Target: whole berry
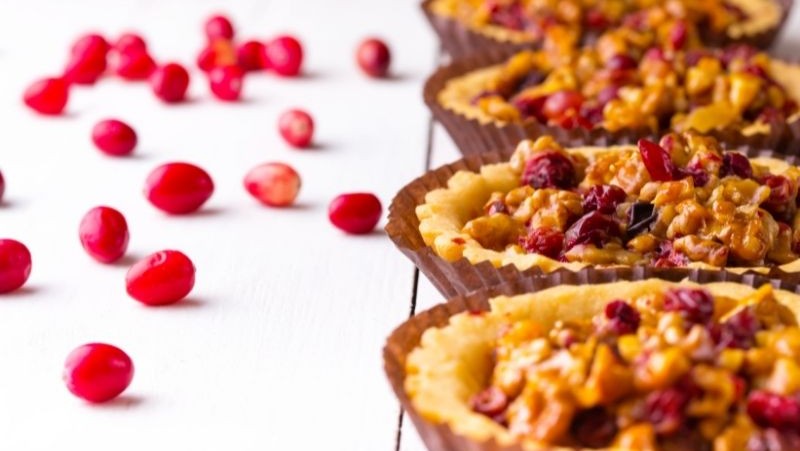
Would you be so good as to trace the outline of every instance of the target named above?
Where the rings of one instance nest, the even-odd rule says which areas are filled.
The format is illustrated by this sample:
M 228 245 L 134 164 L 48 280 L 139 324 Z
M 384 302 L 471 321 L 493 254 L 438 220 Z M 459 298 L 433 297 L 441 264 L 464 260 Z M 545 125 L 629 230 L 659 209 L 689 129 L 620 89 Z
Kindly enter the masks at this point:
M 713 318 L 714 308 L 714 300 L 710 293 L 706 290 L 698 288 L 674 288 L 667 291 L 664 298 L 663 310 L 670 312 L 679 312 L 684 319 L 690 323 L 705 324 Z
M 621 300 L 615 300 L 605 305 L 604 314 L 608 320 L 608 330 L 619 335 L 635 333 L 639 326 L 641 318 L 640 313 L 633 307 L 629 304 Z
M 156 63 L 150 55 L 145 51 L 132 50 L 117 54 L 113 69 L 115 74 L 124 80 L 133 81 L 147 80 L 153 74 L 157 67 Z
M 120 120 L 112 119 L 107 119 L 99 122 L 93 127 L 92 134 L 92 140 L 98 149 L 104 153 L 113 156 L 122 156 L 130 154 L 134 149 L 137 143 L 137 136 L 135 131 L 128 125 Z
M 236 101 L 240 98 L 244 80 L 244 71 L 238 66 L 232 66 L 218 67 L 214 68 L 210 71 L 208 76 L 209 80 L 210 90 L 216 98 L 226 101 Z
M 169 63 L 157 68 L 150 77 L 150 84 L 154 93 L 158 98 L 167 103 L 176 103 L 184 100 L 188 89 L 190 79 L 188 73 L 184 67 L 176 63 Z
M 608 214 L 615 213 L 617 205 L 625 201 L 627 196 L 623 189 L 615 185 L 607 185 L 599 184 L 593 186 L 586 191 L 583 196 L 582 205 L 584 212 L 587 212 L 596 210 Z
M 197 66 L 206 73 L 217 67 L 233 66 L 237 64 L 237 56 L 235 50 L 231 41 L 223 39 L 215 39 L 208 43 L 208 45 L 198 54 L 196 62 Z
M 71 56 L 86 57 L 100 57 L 105 58 L 110 46 L 103 36 L 95 33 L 91 33 L 80 36 L 73 44 L 70 52 Z
M 558 229 L 547 227 L 538 227 L 530 230 L 528 234 L 519 238 L 519 245 L 527 252 L 540 254 L 553 259 L 558 259 L 564 247 L 564 234 Z
M 21 287 L 27 280 L 30 274 L 32 266 L 31 255 L 29 251 L 25 245 L 13 239 L 0 239 L 0 293 L 7 293 L 15 290 Z
M 130 32 L 121 34 L 112 47 L 116 52 L 123 53 L 129 53 L 134 52 L 143 53 L 147 53 L 147 45 L 145 40 L 140 35 Z
M 84 55 L 73 55 L 68 62 L 64 70 L 63 78 L 66 82 L 84 85 L 89 85 L 93 84 L 105 73 L 107 66 L 107 61 L 105 55 L 99 56 L 88 54 Z
M 522 183 L 530 186 L 534 188 L 548 188 L 571 189 L 575 184 L 575 170 L 574 166 L 568 157 L 556 151 L 543 151 L 536 154 L 526 161 L 522 177 Z
M 370 193 L 350 193 L 340 195 L 331 201 L 329 208 L 329 219 L 334 226 L 347 233 L 352 234 L 366 234 L 371 232 L 375 227 L 380 219 L 382 211 L 382 206 L 379 199 L 374 195 Z
M 91 257 L 102 263 L 112 263 L 121 258 L 126 252 L 129 240 L 128 225 L 123 215 L 118 211 L 110 207 L 100 206 L 92 209 L 84 215 L 79 227 L 79 235 L 82 246 Z
M 126 289 L 128 294 L 137 301 L 150 306 L 159 306 L 172 304 L 186 297 L 191 291 L 195 282 L 195 268 L 191 260 L 182 252 L 174 250 L 164 250 L 150 255 L 132 265 L 126 276 Z
M 66 360 L 63 373 L 63 379 L 69 391 L 78 397 L 93 403 L 100 403 L 108 401 L 118 396 L 128 387 L 132 380 L 134 372 L 133 362 L 125 352 L 114 346 L 102 343 L 90 343 L 78 347 L 69 354 Z
M 300 73 L 303 59 L 303 51 L 302 46 L 298 40 L 291 36 L 285 35 L 275 38 L 267 43 L 265 47 L 264 53 L 266 64 L 278 74 L 282 76 L 291 77 L 297 76 Z
M 312 118 L 307 112 L 297 109 L 292 109 L 283 113 L 280 117 L 278 123 L 278 128 L 281 135 L 287 143 L 296 148 L 305 148 L 310 145 L 313 137 L 314 127 L 314 123 Z
M 273 207 L 284 207 L 293 204 L 298 194 L 301 184 L 301 180 L 297 172 L 291 166 L 281 163 L 273 162 L 263 164 L 255 167 L 248 172 L 244 179 L 244 185 L 246 190 L 256 199 L 265 205 Z
M 62 78 L 45 78 L 36 81 L 25 90 L 23 98 L 25 104 L 36 112 L 46 115 L 58 115 L 62 113 L 67 103 L 69 96 L 69 90 L 68 85 Z
M 749 394 L 747 401 L 747 412 L 751 419 L 757 424 L 764 427 L 771 427 L 779 430 L 788 431 L 797 431 L 800 426 L 800 401 L 794 397 L 780 395 L 763 390 L 755 390 Z
M 358 47 L 356 55 L 356 59 L 358 64 L 364 73 L 371 77 L 378 78 L 386 77 L 388 72 L 391 61 L 391 55 L 388 47 L 382 40 L 375 38 L 370 38 L 363 41 Z
M 145 183 L 145 196 L 154 206 L 165 212 L 172 214 L 187 214 L 198 210 L 211 196 L 214 190 L 214 184 L 208 173 L 199 167 L 188 163 L 176 162 L 162 165 L 153 170 L 148 176 Z
M 234 36 L 234 29 L 230 20 L 225 15 L 215 15 L 208 18 L 204 26 L 205 33 L 208 40 L 219 39 L 224 39 L 231 40 Z
M 264 52 L 265 52 L 265 46 L 261 41 L 250 40 L 239 45 L 236 51 L 237 57 L 237 65 L 246 71 L 259 71 L 267 68 Z

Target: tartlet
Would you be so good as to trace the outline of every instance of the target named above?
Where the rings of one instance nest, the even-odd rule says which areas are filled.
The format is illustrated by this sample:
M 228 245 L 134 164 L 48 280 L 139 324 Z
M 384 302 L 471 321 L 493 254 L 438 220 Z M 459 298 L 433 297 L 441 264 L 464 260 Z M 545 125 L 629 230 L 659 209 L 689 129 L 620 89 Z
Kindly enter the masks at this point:
M 768 47 L 776 37 L 792 6 L 792 0 L 714 0 L 699 2 L 680 0 L 658 3 L 639 1 L 605 0 L 596 1 L 576 0 L 561 1 L 521 0 L 425 0 L 422 6 L 429 21 L 439 36 L 444 48 L 455 58 L 486 50 L 533 48 L 551 45 L 555 42 L 568 42 L 573 45 L 591 42 L 605 30 L 646 22 L 651 27 L 661 26 L 665 27 L 680 23 L 698 29 L 704 44 L 714 46 L 736 43 L 745 43 L 762 48 Z
M 465 154 L 496 149 L 520 138 L 552 134 L 573 144 L 599 144 L 632 142 L 641 137 L 655 136 L 663 132 L 692 130 L 713 135 L 733 146 L 748 145 L 779 149 L 787 153 L 800 152 L 800 66 L 770 57 L 752 47 L 741 45 L 717 49 L 696 46 L 690 37 L 678 49 L 667 39 L 651 31 L 637 31 L 621 28 L 606 32 L 592 45 L 577 49 L 555 47 L 536 51 L 527 50 L 511 54 L 500 52 L 477 55 L 441 68 L 429 78 L 425 90 L 425 101 Z
M 642 281 L 580 286 L 558 286 L 534 293 L 491 298 L 490 309 L 473 305 L 487 300 L 487 293 L 475 294 L 430 310 L 410 320 L 391 334 L 385 352 L 386 370 L 396 392 L 431 450 L 457 450 L 605 449 L 613 445 L 618 449 L 795 449 L 800 440 L 800 333 L 796 323 L 800 310 L 800 295 L 763 285 L 758 288 L 736 283 L 675 283 L 652 279 Z M 785 448 L 770 448 L 776 442 Z

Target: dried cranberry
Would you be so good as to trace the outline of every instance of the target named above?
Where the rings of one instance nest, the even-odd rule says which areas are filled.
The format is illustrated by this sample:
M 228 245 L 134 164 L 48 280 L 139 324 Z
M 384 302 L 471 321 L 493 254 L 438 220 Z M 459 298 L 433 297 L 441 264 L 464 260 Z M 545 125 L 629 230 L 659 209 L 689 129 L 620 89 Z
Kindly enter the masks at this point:
M 11 239 L 0 239 L 0 293 L 7 293 L 15 290 L 23 286 L 30 276 L 32 265 L 31 255 L 27 247 L 21 242 Z
M 674 50 L 682 49 L 686 45 L 688 37 L 688 28 L 685 22 L 681 21 L 677 21 L 670 30 L 668 37 L 668 41 Z
M 635 202 L 628 211 L 628 224 L 626 230 L 626 234 L 629 239 L 647 230 L 652 223 L 657 219 L 658 214 L 653 204 L 645 202 Z
M 661 182 L 674 180 L 674 176 L 676 172 L 676 168 L 668 152 L 663 148 L 654 142 L 644 139 L 639 139 L 638 145 L 643 162 L 652 180 Z
M 669 312 L 679 312 L 684 319 L 690 323 L 705 324 L 712 318 L 714 310 L 714 303 L 713 298 L 709 292 L 703 289 L 685 288 L 674 288 L 668 290 L 665 294 L 663 309 Z
M 680 252 L 674 249 L 672 241 L 666 240 L 660 243 L 653 258 L 653 265 L 656 267 L 679 267 L 686 266 L 689 261 L 687 256 Z
M 601 247 L 615 237 L 620 237 L 620 229 L 619 225 L 613 218 L 598 211 L 594 211 L 586 214 L 573 224 L 565 233 L 565 246 L 566 251 L 579 244 L 593 244 L 598 247 Z
M 646 51 L 643 57 L 643 61 L 656 61 L 663 62 L 667 60 L 667 59 L 662 48 L 656 47 L 652 47 Z
M 780 175 L 767 175 L 762 180 L 763 184 L 770 188 L 770 194 L 768 199 L 763 205 L 765 209 L 773 213 L 780 213 L 785 212 L 793 198 L 794 192 L 794 188 L 791 180 L 784 176 Z
M 268 66 L 281 76 L 292 77 L 296 76 L 300 73 L 303 59 L 303 50 L 299 41 L 291 36 L 279 36 L 266 44 L 264 53 Z
M 512 104 L 520 113 L 523 119 L 534 118 L 541 122 L 546 122 L 547 118 L 545 117 L 542 109 L 547 98 L 546 96 L 533 97 L 527 96 L 521 96 L 512 100 Z
M 635 59 L 628 55 L 622 54 L 616 54 L 607 61 L 605 67 L 610 70 L 615 71 L 625 71 L 629 70 L 636 69 L 638 65 Z
M 759 50 L 751 46 L 744 44 L 735 44 L 727 47 L 723 50 L 720 56 L 720 59 L 727 68 L 734 60 L 748 61 L 759 52 Z
M 692 49 L 686 52 L 685 60 L 687 67 L 692 67 L 698 64 L 701 59 L 712 56 L 708 50 L 704 49 Z
M 209 41 L 216 39 L 225 39 L 229 40 L 233 39 L 234 33 L 234 29 L 230 20 L 223 15 L 215 15 L 209 18 L 208 18 L 204 25 L 205 33 Z
M 691 177 L 693 181 L 693 185 L 696 187 L 701 187 L 705 186 L 708 182 L 710 178 L 709 173 L 704 170 L 698 160 L 691 165 L 681 169 L 677 169 L 675 174 L 679 177 Z
M 526 162 L 522 177 L 522 183 L 537 188 L 551 188 L 568 189 L 573 187 L 575 183 L 575 170 L 573 165 L 569 158 L 563 154 L 555 151 L 544 151 L 534 155 Z
M 594 126 L 593 122 L 587 118 L 580 114 L 568 114 L 558 119 L 552 120 L 549 122 L 552 124 L 563 128 L 569 130 L 580 128 L 591 130 Z
M 25 104 L 30 108 L 43 115 L 58 115 L 62 113 L 67 103 L 69 96 L 69 86 L 62 78 L 45 78 L 36 81 L 25 90 L 23 98 Z
M 614 300 L 607 304 L 604 311 L 605 315 L 608 320 L 608 329 L 612 332 L 619 335 L 634 333 L 638 328 L 641 320 L 640 313 L 633 307 L 627 303 L 621 300 Z
M 363 41 L 357 48 L 356 57 L 357 62 L 362 71 L 369 76 L 375 78 L 382 78 L 387 76 L 391 60 L 391 54 L 388 46 L 382 40 L 375 38 L 370 38 Z
M 340 195 L 331 201 L 328 212 L 330 221 L 334 226 L 347 233 L 352 234 L 366 234 L 371 232 L 375 227 L 380 219 L 382 212 L 382 206 L 379 199 L 374 195 L 370 193 L 350 193 Z
M 161 306 L 175 303 L 186 297 L 191 291 L 195 282 L 195 267 L 191 260 L 182 252 L 174 250 L 165 250 L 150 255 L 132 265 L 126 275 L 126 289 L 128 294 L 139 302 L 151 306 Z
M 723 162 L 720 171 L 720 177 L 724 177 L 732 175 L 745 179 L 752 178 L 753 174 L 752 168 L 748 158 L 740 153 L 734 152 L 726 152 L 723 156 Z
M 686 392 L 677 388 L 668 388 L 668 389 L 652 392 L 645 398 L 645 419 L 652 424 L 656 433 L 662 435 L 671 435 L 678 431 L 685 421 L 685 409 L 689 401 L 689 397 Z
M 755 390 L 748 395 L 747 404 L 747 413 L 756 424 L 763 427 L 771 427 L 779 430 L 796 431 L 800 426 L 800 402 L 797 398 L 780 395 L 763 390 Z
M 470 400 L 470 405 L 473 411 L 492 418 L 495 418 L 503 414 L 508 406 L 509 399 L 502 390 L 493 386 L 491 386 L 472 396 Z
M 552 120 L 556 120 L 566 115 L 570 112 L 574 113 L 580 111 L 580 108 L 584 101 L 584 97 L 579 92 L 571 90 L 562 90 L 549 95 L 543 105 L 542 110 L 545 117 Z
M 755 432 L 751 435 L 747 443 L 747 451 L 793 451 L 800 450 L 800 434 L 796 431 L 781 431 L 769 428 L 761 431 Z
M 586 12 L 584 19 L 584 22 L 587 27 L 593 29 L 597 30 L 601 30 L 606 28 L 610 25 L 610 21 L 606 15 L 601 11 L 597 9 L 591 9 Z
M 132 380 L 134 373 L 133 362 L 125 352 L 114 346 L 102 343 L 90 343 L 78 347 L 69 354 L 66 360 L 63 373 L 63 379 L 69 391 L 78 397 L 93 403 L 100 403 L 108 401 L 118 396 L 128 387 Z
M 571 426 L 571 435 L 583 446 L 591 448 L 604 448 L 608 446 L 616 434 L 617 428 L 614 416 L 610 414 L 602 407 L 595 407 L 590 409 L 581 411 L 574 417 Z
M 597 103 L 602 106 L 615 99 L 618 98 L 619 90 L 619 86 L 615 85 L 611 85 L 604 88 L 597 94 L 596 99 Z
M 189 74 L 184 67 L 176 63 L 169 63 L 156 69 L 152 74 L 150 78 L 150 84 L 154 93 L 158 98 L 167 103 L 174 103 L 184 101 L 190 80 Z
M 560 231 L 556 229 L 548 227 L 539 227 L 532 229 L 525 237 L 520 237 L 519 242 L 520 246 L 528 253 L 535 253 L 543 255 L 556 260 L 561 254 L 564 244 L 564 234 Z
M 623 189 L 615 185 L 595 185 L 584 193 L 582 204 L 584 212 L 587 212 L 596 210 L 605 213 L 610 214 L 615 212 L 618 205 L 626 200 L 627 195 Z
M 711 329 L 711 333 L 712 337 L 719 348 L 728 348 L 749 349 L 755 344 L 755 335 L 761 328 L 761 324 L 751 307 L 748 307 L 741 310 L 722 323 L 717 325 Z

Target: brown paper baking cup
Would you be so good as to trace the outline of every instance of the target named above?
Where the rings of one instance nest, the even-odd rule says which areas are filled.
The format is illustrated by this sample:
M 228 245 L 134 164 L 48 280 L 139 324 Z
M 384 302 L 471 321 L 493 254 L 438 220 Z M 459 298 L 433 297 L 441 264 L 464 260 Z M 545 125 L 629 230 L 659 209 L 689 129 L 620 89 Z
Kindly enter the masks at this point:
M 647 128 L 628 129 L 612 132 L 601 129 L 588 130 L 581 128 L 567 130 L 561 127 L 545 125 L 534 119 L 501 125 L 492 122 L 482 123 L 446 108 L 439 102 L 438 96 L 450 80 L 478 69 L 501 64 L 514 53 L 510 50 L 491 50 L 478 54 L 456 60 L 449 64 L 441 67 L 427 79 L 424 89 L 424 99 L 436 120 L 444 126 L 462 154 L 466 155 L 513 147 L 522 139 L 533 138 L 548 134 L 553 136 L 560 142 L 570 146 L 589 145 L 604 145 L 634 143 L 641 138 L 655 138 L 654 133 Z M 800 118 L 791 122 L 771 127 L 770 133 L 747 136 L 734 127 L 708 133 L 726 144 L 728 148 L 774 149 L 784 154 L 791 155 L 800 154 Z
M 529 293 L 560 285 L 598 284 L 622 280 L 642 280 L 655 277 L 673 281 L 687 279 L 699 283 L 734 282 L 757 287 L 769 282 L 776 288 L 800 294 L 800 289 L 797 285 L 752 274 L 739 275 L 722 272 L 702 270 L 691 270 L 685 273 L 679 273 L 667 268 L 629 268 L 624 271 L 628 277 L 611 278 L 607 271 L 588 268 L 577 273 L 551 274 L 545 277 L 523 277 L 462 296 L 453 297 L 446 302 L 413 316 L 393 331 L 387 340 L 383 352 L 385 373 L 407 416 L 411 419 L 424 443 L 430 451 L 524 451 L 520 445 L 503 446 L 494 441 L 478 442 L 457 434 L 447 424 L 436 424 L 423 419 L 413 407 L 404 389 L 406 359 L 410 352 L 418 346 L 422 335 L 427 329 L 445 326 L 451 316 L 464 311 L 488 311 L 490 299 L 496 296 Z
M 437 35 L 443 48 L 452 58 L 461 58 L 474 54 L 489 51 L 515 51 L 527 48 L 535 48 L 539 46 L 539 42 L 520 43 L 498 40 L 484 34 L 472 30 L 460 21 L 450 17 L 435 14 L 430 7 L 434 0 L 424 0 L 421 5 L 424 14 Z M 793 0 L 775 0 L 783 10 L 779 22 L 772 27 L 758 33 L 735 39 L 724 33 L 704 33 L 702 37 L 703 42 L 710 46 L 722 46 L 734 43 L 748 44 L 761 48 L 767 48 L 773 43 L 783 26 L 793 5 Z M 708 31 L 701 26 L 701 31 Z
M 419 231 L 419 222 L 415 210 L 417 206 L 425 202 L 425 195 L 434 189 L 447 187 L 448 180 L 460 169 L 478 173 L 481 166 L 508 161 L 515 147 L 508 147 L 502 151 L 474 154 L 427 172 L 401 189 L 392 201 L 389 210 L 389 219 L 385 229 L 391 239 L 401 252 L 409 258 L 445 297 L 453 297 L 479 290 L 510 283 L 521 278 L 536 276 L 573 277 L 574 272 L 564 268 L 546 274 L 538 266 L 522 271 L 510 264 L 497 268 L 487 261 L 474 264 L 463 258 L 451 263 L 438 256 L 430 246 L 426 245 Z M 606 281 L 624 278 L 632 271 L 651 271 L 647 267 L 617 267 L 598 270 L 594 274 L 606 274 Z M 794 165 L 800 164 L 800 157 L 782 155 L 769 150 L 744 149 L 749 157 L 767 157 L 778 158 Z M 800 273 L 788 273 L 773 267 L 764 277 L 792 283 L 800 283 Z M 669 277 L 680 279 L 695 272 L 691 268 L 670 268 Z M 662 274 L 661 270 L 653 273 Z M 711 273 L 726 271 L 720 270 Z

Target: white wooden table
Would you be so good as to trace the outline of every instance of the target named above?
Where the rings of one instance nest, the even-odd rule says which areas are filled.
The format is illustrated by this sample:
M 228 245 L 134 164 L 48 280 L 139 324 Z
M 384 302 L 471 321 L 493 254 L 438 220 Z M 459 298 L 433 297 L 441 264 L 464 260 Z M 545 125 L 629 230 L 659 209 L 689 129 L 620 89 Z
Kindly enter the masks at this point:
M 0 297 L 0 450 L 269 450 L 416 451 L 424 449 L 412 427 L 406 423 L 382 373 L 381 348 L 388 333 L 412 312 L 431 306 L 442 299 L 380 231 L 365 237 L 346 237 L 327 223 L 327 202 L 341 192 L 364 190 L 376 192 L 387 206 L 396 190 L 426 169 L 458 158 L 456 150 L 442 129 L 434 125 L 421 99 L 421 84 L 438 59 L 437 43 L 422 17 L 416 0 L 350 0 L 232 1 L 146 0 L 113 2 L 97 0 L 0 0 L 0 167 L 7 181 L 6 201 L 0 208 L 0 236 L 23 240 L 33 253 L 34 271 L 24 290 Z M 167 108 L 158 103 L 145 85 L 104 80 L 93 88 L 75 89 L 65 118 L 38 118 L 21 105 L 21 92 L 30 81 L 61 69 L 70 43 L 81 32 L 97 30 L 112 36 L 129 29 L 143 31 L 156 58 L 191 64 L 203 43 L 202 20 L 216 10 L 230 14 L 241 37 L 265 38 L 284 31 L 298 35 L 306 47 L 306 77 L 289 81 L 260 73 L 246 79 L 244 103 L 230 105 L 212 100 L 203 77 L 194 70 L 189 104 Z M 60 381 L 63 360 L 73 347 L 94 340 L 119 345 L 133 357 L 137 372 L 126 394 L 108 405 L 90 406 L 71 396 Z M 182 249 L 196 262 L 198 280 L 190 299 L 172 307 L 154 309 L 141 306 L 124 294 L 124 275 L 131 260 L 164 248 Z M 141 195 L 145 175 L 158 164 L 176 160 L 192 161 L 209 170 L 218 188 L 200 215 L 174 218 L 156 212 Z M 85 256 L 77 238 L 78 221 L 88 208 L 103 204 L 119 208 L 127 217 L 132 232 L 129 260 L 106 268 Z M 274 211 L 257 205 L 242 188 L 242 177 L 251 166 L 273 160 L 289 162 L 300 171 L 304 183 L 296 208 Z M 128 121 L 139 131 L 140 144 L 134 159 L 103 158 L 90 144 L 89 131 L 97 120 L 111 116 Z M 370 33 L 385 37 L 393 51 L 394 81 L 371 81 L 360 75 L 354 63 L 355 44 Z M 310 110 L 317 123 L 318 150 L 294 151 L 282 142 L 275 129 L 278 113 L 294 105 Z M 794 46 L 785 35 L 781 50 L 800 49 L 800 14 L 793 15 Z

